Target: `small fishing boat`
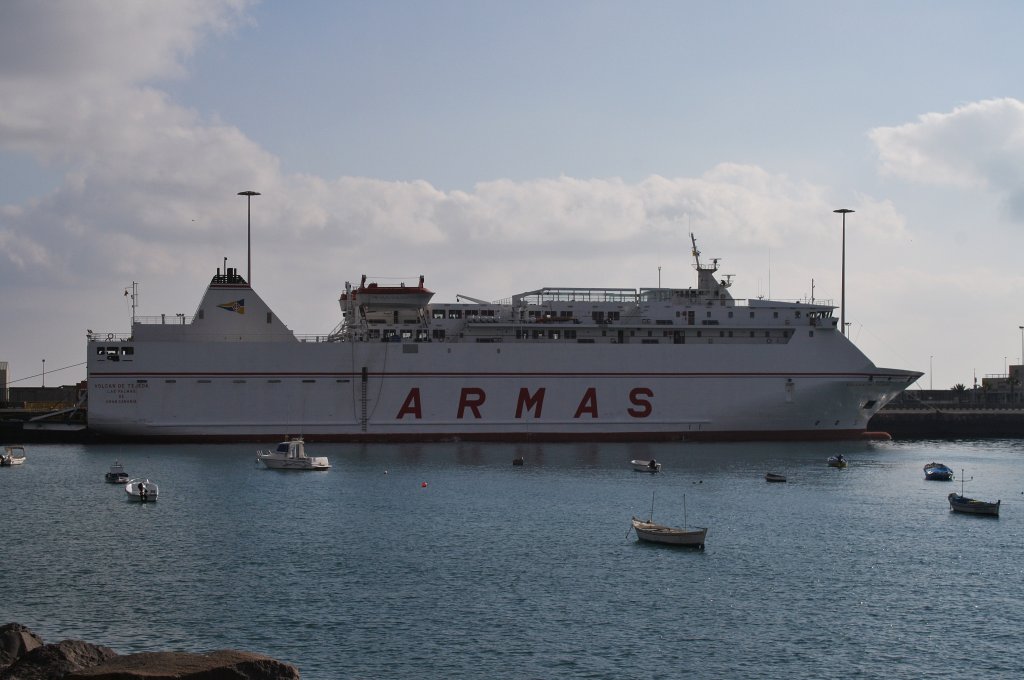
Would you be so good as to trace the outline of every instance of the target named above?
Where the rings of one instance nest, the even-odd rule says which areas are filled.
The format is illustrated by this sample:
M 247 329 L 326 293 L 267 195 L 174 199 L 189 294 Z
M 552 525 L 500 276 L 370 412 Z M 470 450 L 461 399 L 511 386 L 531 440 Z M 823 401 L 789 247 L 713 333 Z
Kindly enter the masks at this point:
M 635 459 L 630 461 L 631 466 L 633 467 L 634 471 L 654 473 L 660 472 L 662 465 L 654 459 L 648 460 L 641 460 Z
M 961 474 L 961 494 L 956 494 L 955 492 L 948 494 L 948 499 L 951 511 L 970 514 L 985 515 L 998 517 L 1001 503 L 1001 499 L 994 502 L 984 501 L 966 497 L 964 494 L 964 477 L 962 469 Z
M 841 454 L 837 454 L 828 458 L 828 464 L 830 467 L 845 468 L 848 466 L 848 462 L 846 458 Z
M 951 481 L 954 477 L 954 473 L 952 469 L 942 463 L 932 462 L 924 466 L 925 479 L 932 481 Z
M 655 523 L 651 521 L 641 520 L 634 516 L 632 520 L 632 526 L 636 533 L 639 540 L 670 545 L 689 546 L 703 548 L 708 528 L 696 528 L 692 529 L 672 527 Z
M 327 457 L 308 457 L 304 450 L 304 440 L 300 437 L 293 437 L 288 440 L 278 444 L 275 450 L 269 451 L 262 450 L 257 452 L 257 461 L 262 462 L 267 468 L 285 470 L 310 470 L 323 471 L 331 468 Z
M 111 465 L 109 470 L 105 475 L 105 481 L 109 483 L 119 483 L 124 484 L 130 481 L 129 476 L 124 469 L 122 464 L 117 461 Z
M 703 549 L 708 529 L 699 527 L 689 528 L 686 519 L 686 512 L 685 493 L 683 497 L 684 519 L 683 527 L 673 527 L 653 522 L 654 496 L 652 492 L 651 516 L 645 521 L 635 516 L 631 517 L 631 529 L 635 531 L 640 541 L 679 546 L 689 546 Z
M 766 473 L 765 478 L 767 482 L 779 483 L 788 481 L 786 477 L 780 474 L 770 473 Z
M 994 516 L 998 517 L 1001 500 L 997 500 L 995 503 L 965 497 L 961 494 L 957 494 L 954 492 L 948 495 L 949 504 L 952 511 L 964 513 Z
M 0 457 L 0 466 L 11 466 L 24 464 L 26 459 L 24 446 L 15 445 L 9 445 L 4 447 L 4 453 Z
M 130 501 L 144 502 L 153 502 L 157 501 L 159 493 L 158 485 L 148 479 L 133 479 L 126 484 L 125 491 L 128 496 Z

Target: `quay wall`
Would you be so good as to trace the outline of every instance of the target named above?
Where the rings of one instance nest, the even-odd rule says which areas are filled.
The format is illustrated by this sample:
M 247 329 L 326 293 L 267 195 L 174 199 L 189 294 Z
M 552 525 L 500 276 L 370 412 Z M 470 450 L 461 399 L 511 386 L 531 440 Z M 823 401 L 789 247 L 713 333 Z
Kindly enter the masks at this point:
M 947 408 L 940 407 L 893 409 L 888 407 L 876 414 L 869 422 L 868 430 L 888 432 L 894 439 L 949 439 L 972 438 L 1024 438 L 1024 408 L 968 408 L 952 406 Z

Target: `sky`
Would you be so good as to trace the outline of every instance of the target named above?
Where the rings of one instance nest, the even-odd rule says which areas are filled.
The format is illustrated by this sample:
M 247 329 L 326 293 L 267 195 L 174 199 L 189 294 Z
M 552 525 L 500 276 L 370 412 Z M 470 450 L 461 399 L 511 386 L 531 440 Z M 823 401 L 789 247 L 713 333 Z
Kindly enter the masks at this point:
M 86 331 L 128 333 L 132 313 L 123 291 L 138 283 L 138 316 L 193 314 L 211 277 L 227 258 L 296 334 L 326 334 L 341 320 L 337 299 L 347 280 L 412 281 L 422 274 L 440 303 L 465 295 L 492 301 L 542 287 L 684 287 L 696 284 L 688 235 L 695 234 L 704 259 L 718 258 L 737 298 L 842 300 L 843 230 L 838 208 L 846 208 L 845 301 L 850 337 L 878 366 L 923 371 L 915 389 L 942 389 L 1004 372 L 1024 354 L 1024 77 L 1022 2 L 598 1 L 381 0 L 376 2 L 245 0 L 5 0 L 0 9 L 0 361 L 8 361 L 10 386 L 42 385 L 72 384 L 85 378 Z M 244 190 L 253 190 L 250 231 Z

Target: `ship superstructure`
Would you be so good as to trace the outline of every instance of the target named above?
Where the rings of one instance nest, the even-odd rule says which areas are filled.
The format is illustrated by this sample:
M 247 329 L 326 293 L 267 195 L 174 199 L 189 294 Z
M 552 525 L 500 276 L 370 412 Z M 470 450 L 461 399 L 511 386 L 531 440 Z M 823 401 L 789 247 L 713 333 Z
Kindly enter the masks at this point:
M 869 418 L 921 375 L 915 371 L 878 368 L 839 331 L 831 303 L 733 299 L 729 277 L 717 279 L 718 261 L 703 262 L 693 240 L 697 285 L 693 288 L 607 288 L 543 287 L 492 303 L 460 294 L 454 303 L 436 303 L 424 280 L 387 286 L 363 278 L 358 285 L 347 284 L 339 299 L 343 319 L 330 334 L 300 337 L 287 328 L 235 269 L 217 270 L 193 317 L 135 318 L 130 335 L 91 333 L 89 340 L 89 428 L 120 436 L 186 439 L 264 439 L 300 433 L 308 440 L 370 441 L 491 440 L 596 440 L 829 439 L 863 437 Z

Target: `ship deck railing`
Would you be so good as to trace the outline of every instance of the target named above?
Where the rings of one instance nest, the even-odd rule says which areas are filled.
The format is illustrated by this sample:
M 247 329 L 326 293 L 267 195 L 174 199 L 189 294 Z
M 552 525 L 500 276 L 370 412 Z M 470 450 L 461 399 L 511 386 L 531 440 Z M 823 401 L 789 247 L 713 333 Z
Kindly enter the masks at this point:
M 125 343 L 134 341 L 134 337 L 132 333 L 117 332 L 91 332 L 87 334 L 88 341 L 93 342 Z M 297 341 L 307 343 L 320 343 L 333 342 L 340 339 L 338 335 L 334 334 L 294 334 L 294 337 Z M 208 337 L 218 337 L 223 334 L 213 333 Z M 203 337 L 201 336 L 190 336 L 194 339 Z
M 723 304 L 761 308 L 777 306 L 805 305 L 821 308 L 836 307 L 832 299 L 734 298 L 726 296 L 715 297 L 694 289 L 652 288 L 590 288 L 550 287 L 522 293 L 499 301 L 495 304 L 518 306 L 525 305 L 544 305 L 554 302 L 587 302 L 627 304 L 635 304 L 674 300 L 678 298 L 689 298 L 692 304 L 706 305 L 715 304 Z
M 192 323 L 194 318 L 193 316 L 187 316 L 183 314 L 176 314 L 172 315 L 162 314 L 157 316 L 137 316 L 133 317 L 133 324 L 160 325 L 188 325 Z
M 549 302 L 602 302 L 633 303 L 637 302 L 637 290 L 630 288 L 556 288 L 544 288 L 519 294 L 512 298 L 513 304 L 543 304 Z

